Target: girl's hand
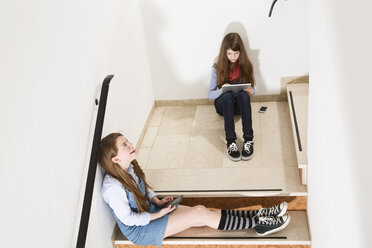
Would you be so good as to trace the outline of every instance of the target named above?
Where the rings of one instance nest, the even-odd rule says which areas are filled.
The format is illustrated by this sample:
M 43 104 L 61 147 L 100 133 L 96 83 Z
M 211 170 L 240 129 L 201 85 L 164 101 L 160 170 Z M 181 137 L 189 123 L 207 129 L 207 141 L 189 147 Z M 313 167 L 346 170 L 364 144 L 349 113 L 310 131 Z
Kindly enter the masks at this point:
M 157 202 L 157 206 L 160 207 L 162 207 L 167 203 L 173 200 L 173 197 L 169 196 L 167 196 L 163 198 Z
M 230 83 L 226 83 L 221 86 L 228 85 L 232 85 Z
M 158 212 L 154 213 L 150 213 L 150 219 L 151 221 L 162 217 L 167 214 L 175 210 L 176 208 L 176 206 L 175 205 L 171 205 L 165 208 L 163 208 Z
M 174 205 L 170 205 L 170 206 L 163 208 L 158 212 L 159 216 L 159 218 L 171 212 L 176 209 L 176 206 Z
M 252 96 L 253 94 L 253 88 L 248 88 L 243 90 L 247 93 L 248 93 L 249 96 Z

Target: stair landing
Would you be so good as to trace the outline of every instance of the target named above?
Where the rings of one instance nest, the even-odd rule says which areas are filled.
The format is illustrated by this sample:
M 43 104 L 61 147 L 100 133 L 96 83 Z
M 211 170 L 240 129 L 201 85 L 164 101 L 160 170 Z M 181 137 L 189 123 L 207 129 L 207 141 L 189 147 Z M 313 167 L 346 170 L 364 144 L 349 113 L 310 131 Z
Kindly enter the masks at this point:
M 248 161 L 233 162 L 227 157 L 223 118 L 217 114 L 213 105 L 175 106 L 157 106 L 148 123 L 142 142 L 137 145 L 137 160 L 146 173 L 148 181 L 158 194 L 176 194 L 208 196 L 232 196 L 307 195 L 306 186 L 301 185 L 291 124 L 290 113 L 287 100 L 277 102 L 252 102 L 252 115 L 254 134 L 254 157 Z M 235 127 L 238 147 L 242 149 L 243 137 L 242 126 L 240 117 L 235 117 Z M 268 106 L 266 113 L 258 113 L 260 106 Z

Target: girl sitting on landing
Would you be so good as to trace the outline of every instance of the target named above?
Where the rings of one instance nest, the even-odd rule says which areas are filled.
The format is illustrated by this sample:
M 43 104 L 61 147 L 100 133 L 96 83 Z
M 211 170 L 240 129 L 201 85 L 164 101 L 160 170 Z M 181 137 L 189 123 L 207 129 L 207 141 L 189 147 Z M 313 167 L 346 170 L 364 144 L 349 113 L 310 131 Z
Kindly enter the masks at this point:
M 238 33 L 229 33 L 224 38 L 222 42 L 217 63 L 213 65 L 208 97 L 214 101 L 215 109 L 218 114 L 224 117 L 224 124 L 227 146 L 227 153 L 230 159 L 234 161 L 245 160 L 249 160 L 253 155 L 253 138 L 252 119 L 250 99 L 255 93 L 255 84 L 252 65 L 248 57 L 242 40 Z M 241 114 L 244 141 L 241 155 L 236 143 L 236 136 L 234 122 L 234 115 Z M 247 84 L 251 84 L 251 88 L 245 89 L 239 92 L 228 92 L 222 93 L 222 86 L 226 85 L 241 84 Z
M 136 152 L 134 146 L 124 136 L 119 133 L 112 133 L 102 139 L 100 146 L 99 163 L 105 169 L 107 173 L 104 178 L 101 192 L 104 200 L 107 204 L 116 220 L 121 231 L 126 238 L 132 242 L 139 245 L 154 245 L 161 246 L 163 239 L 189 228 L 193 227 L 208 226 L 215 229 L 224 230 L 231 230 L 255 228 L 258 235 L 263 236 L 282 230 L 287 226 L 290 220 L 289 215 L 285 214 L 288 206 L 286 202 L 280 204 L 270 208 L 263 208 L 253 211 L 210 210 L 201 205 L 193 207 L 181 205 L 165 207 L 165 204 L 171 201 L 173 197 L 165 197 L 160 200 L 150 188 L 143 173 L 136 160 Z

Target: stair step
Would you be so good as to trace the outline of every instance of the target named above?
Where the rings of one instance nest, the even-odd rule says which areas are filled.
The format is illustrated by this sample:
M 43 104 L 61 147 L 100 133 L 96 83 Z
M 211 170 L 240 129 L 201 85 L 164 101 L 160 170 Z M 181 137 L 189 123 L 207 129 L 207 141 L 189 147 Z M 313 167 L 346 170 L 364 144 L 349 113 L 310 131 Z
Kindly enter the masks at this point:
M 239 167 L 235 168 L 199 168 L 159 169 L 144 169 L 147 178 L 156 193 L 162 195 L 183 195 L 189 197 L 232 197 L 267 196 L 307 196 L 306 186 L 301 185 L 299 174 L 297 167 Z
M 172 247 L 185 247 L 185 245 L 197 245 L 199 246 L 218 245 L 229 247 L 244 245 L 259 245 L 272 247 L 274 245 L 279 245 L 282 247 L 285 245 L 291 247 L 310 247 L 311 244 L 308 229 L 306 213 L 305 211 L 288 211 L 288 213 L 291 217 L 291 222 L 284 230 L 264 237 L 259 237 L 253 229 L 247 230 L 225 231 L 217 230 L 207 227 L 200 227 L 190 228 L 171 237 L 164 239 L 162 247 L 168 247 L 165 245 L 174 245 Z M 132 243 L 125 238 L 120 231 L 119 231 L 114 242 L 117 248 L 131 247 Z

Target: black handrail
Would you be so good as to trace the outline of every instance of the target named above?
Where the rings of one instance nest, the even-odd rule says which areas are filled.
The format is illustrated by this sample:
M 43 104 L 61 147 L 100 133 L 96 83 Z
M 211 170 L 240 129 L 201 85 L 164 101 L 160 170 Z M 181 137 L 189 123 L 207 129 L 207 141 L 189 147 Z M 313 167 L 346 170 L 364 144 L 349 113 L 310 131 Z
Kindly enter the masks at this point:
M 99 147 L 102 134 L 102 130 L 103 126 L 106 107 L 108 93 L 109 87 L 110 82 L 114 75 L 109 75 L 103 80 L 101 91 L 99 104 L 96 122 L 93 141 L 88 172 L 85 190 L 84 199 L 81 217 L 80 222 L 79 230 L 76 248 L 84 248 L 85 246 L 88 226 L 90 214 L 95 177 L 97 167 Z
M 272 13 L 274 7 L 276 2 L 278 1 L 276 0 L 274 0 L 271 6 L 269 13 L 269 17 L 271 17 Z
M 293 98 L 292 91 L 289 91 L 291 105 L 293 116 L 295 128 L 297 140 L 298 146 L 299 151 L 302 152 L 302 148 L 300 136 L 299 131 L 296 115 L 294 104 Z

